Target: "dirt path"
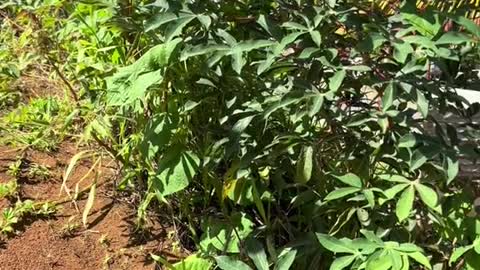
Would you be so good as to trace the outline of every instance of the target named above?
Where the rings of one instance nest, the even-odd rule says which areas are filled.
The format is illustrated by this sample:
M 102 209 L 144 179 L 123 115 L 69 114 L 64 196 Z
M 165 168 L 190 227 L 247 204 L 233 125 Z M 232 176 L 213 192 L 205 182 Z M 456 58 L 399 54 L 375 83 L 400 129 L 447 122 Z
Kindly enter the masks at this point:
M 37 270 L 58 269 L 72 270 L 79 269 L 85 270 L 94 269 L 156 269 L 148 253 L 168 249 L 169 245 L 158 239 L 166 239 L 168 230 L 158 225 L 149 228 L 150 236 L 140 235 L 133 233 L 135 227 L 134 222 L 136 213 L 129 203 L 123 200 L 115 201 L 109 194 L 114 189 L 110 186 L 103 184 L 98 190 L 94 205 L 88 220 L 88 227 L 84 228 L 82 221 L 82 213 L 85 203 L 85 197 L 78 201 L 77 206 L 79 210 L 70 202 L 64 204 L 54 215 L 42 219 L 34 218 L 24 220 L 17 228 L 17 233 L 9 238 L 0 236 L 0 270 L 16 270 L 33 269 Z M 62 175 L 72 156 L 77 152 L 73 144 L 63 143 L 58 153 L 49 154 L 32 151 L 28 152 L 24 160 L 23 170 L 30 164 L 37 164 L 48 166 L 51 172 L 48 179 L 31 179 L 23 174 L 18 178 L 19 188 L 19 196 L 21 200 L 30 199 L 35 201 L 58 200 L 66 195 L 59 193 L 62 181 Z M 15 161 L 18 153 L 6 147 L 0 147 L 0 183 L 5 183 L 13 178 L 6 173 L 10 164 Z M 74 172 L 70 183 L 76 183 L 90 168 L 88 163 L 81 163 Z M 14 203 L 5 199 L 0 199 L 0 208 L 4 209 Z M 104 179 L 113 176 L 113 170 L 107 168 L 103 175 Z

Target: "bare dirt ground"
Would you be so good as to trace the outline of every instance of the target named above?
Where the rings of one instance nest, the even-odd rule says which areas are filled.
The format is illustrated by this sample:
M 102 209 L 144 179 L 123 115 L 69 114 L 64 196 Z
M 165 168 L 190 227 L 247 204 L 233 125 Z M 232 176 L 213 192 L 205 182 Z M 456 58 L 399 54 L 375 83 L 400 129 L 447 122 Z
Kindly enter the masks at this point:
M 79 269 L 85 270 L 94 269 L 155 269 L 155 265 L 150 258 L 150 253 L 159 254 L 172 249 L 172 243 L 165 240 L 170 229 L 154 223 L 148 228 L 148 234 L 136 233 L 134 222 L 136 217 L 136 213 L 128 199 L 120 196 L 112 196 L 114 168 L 105 167 L 102 171 L 102 179 L 98 183 L 106 183 L 97 187 L 97 193 L 93 207 L 88 218 L 88 224 L 85 228 L 82 223 L 82 216 L 87 194 L 78 199 L 76 205 L 70 201 L 63 203 L 53 215 L 43 218 L 33 217 L 24 219 L 16 228 L 16 233 L 9 237 L 0 236 L 0 270 L 16 270 L 33 269 L 37 270 L 58 269 L 72 270 Z M 31 164 L 35 163 L 49 167 L 51 173 L 48 179 L 31 179 L 23 173 L 18 179 L 19 189 L 18 199 L 23 200 L 30 199 L 36 201 L 59 201 L 66 196 L 65 191 L 60 195 L 60 189 L 62 182 L 62 176 L 72 157 L 77 151 L 73 143 L 62 143 L 59 151 L 55 153 L 45 153 L 29 150 L 23 158 L 22 171 Z M 0 146 L 0 184 L 13 178 L 6 173 L 10 164 L 15 161 L 19 153 L 8 147 Z M 71 188 L 90 169 L 91 164 L 85 162 L 77 166 L 69 183 Z M 15 200 L 0 199 L 0 210 L 13 205 Z

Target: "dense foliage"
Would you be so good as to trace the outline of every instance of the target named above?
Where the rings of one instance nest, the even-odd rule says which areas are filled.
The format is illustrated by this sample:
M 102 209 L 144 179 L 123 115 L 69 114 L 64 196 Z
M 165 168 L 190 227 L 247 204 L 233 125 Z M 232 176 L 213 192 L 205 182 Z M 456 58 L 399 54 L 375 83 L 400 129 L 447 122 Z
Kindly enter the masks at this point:
M 479 58 L 480 27 L 463 16 L 464 10 L 450 13 L 428 8 L 419 13 L 411 1 L 404 1 L 393 15 L 387 15 L 360 1 L 276 0 L 250 1 L 158 1 L 86 1 L 77 4 L 66 1 L 51 1 L 33 10 L 56 11 L 66 16 L 52 23 L 60 24 L 60 31 L 35 39 L 50 40 L 41 55 L 50 63 L 66 63 L 52 71 L 82 87 L 76 113 L 88 121 L 83 139 L 91 143 L 98 143 L 122 165 L 122 179 L 118 189 L 140 191 L 143 199 L 138 207 L 138 222 L 140 227 L 150 209 L 166 213 L 178 230 L 178 238 L 186 248 L 196 250 L 182 263 L 193 269 L 208 269 L 215 264 L 222 269 L 480 269 L 480 225 L 474 202 L 479 189 L 470 180 L 457 177 L 460 157 L 473 160 L 479 158 L 478 129 L 472 119 L 480 111 L 480 106 L 458 96 L 452 87 L 473 85 L 479 80 L 472 71 Z M 453 114 L 462 119 L 463 129 L 457 129 L 440 121 L 440 115 Z M 151 256 L 170 268 L 182 269 L 182 264 L 172 265 L 160 256 Z M 449 20 L 457 26 L 447 33 L 442 26 Z M 472 139 L 467 145 L 461 138 Z

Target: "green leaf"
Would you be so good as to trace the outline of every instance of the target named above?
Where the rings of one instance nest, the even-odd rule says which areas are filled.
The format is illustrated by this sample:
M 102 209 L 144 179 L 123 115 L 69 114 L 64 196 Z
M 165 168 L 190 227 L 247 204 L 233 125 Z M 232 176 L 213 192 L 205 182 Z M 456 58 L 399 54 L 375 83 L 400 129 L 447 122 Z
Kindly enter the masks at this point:
M 416 185 L 415 183 L 415 188 L 419 194 L 419 195 L 421 199 L 426 205 L 432 209 L 435 209 L 438 203 L 438 196 L 436 192 L 431 188 L 425 185 L 418 183 Z
M 282 27 L 289 29 L 295 30 L 308 31 L 308 29 L 307 27 L 295 22 L 286 22 L 282 24 Z
M 173 267 L 176 270 L 207 270 L 212 269 L 213 265 L 213 262 L 209 259 L 203 258 L 199 256 L 200 255 L 196 253 L 191 255 L 190 255 L 186 258 L 181 260 L 181 261 L 174 264 Z
M 309 117 L 312 117 L 318 113 L 322 107 L 324 100 L 324 99 L 323 95 L 317 95 L 312 98 L 312 103 L 313 103 L 309 111 L 308 112 Z
M 329 269 L 332 270 L 340 270 L 344 269 L 350 265 L 356 258 L 356 256 L 354 255 L 348 255 L 350 256 L 346 256 L 340 257 L 334 260 Z
M 348 195 L 356 192 L 361 191 L 361 189 L 356 187 L 348 187 L 344 188 L 340 188 L 335 190 L 331 192 L 325 197 L 325 201 L 329 201 L 338 199 L 344 197 Z
M 253 238 L 247 239 L 247 240 L 245 244 L 246 250 L 247 255 L 251 258 L 255 265 L 257 270 L 267 270 L 269 269 L 269 265 L 265 251 L 265 250 L 261 243 L 257 240 Z
M 256 115 L 251 115 L 238 120 L 232 128 L 232 133 L 236 135 L 240 135 L 248 126 L 255 116 Z
M 411 148 L 415 146 L 416 144 L 416 137 L 411 133 L 410 133 L 403 136 L 399 139 L 398 147 L 401 148 Z
M 416 30 L 424 36 L 432 37 L 436 35 L 440 29 L 441 28 L 441 24 L 439 22 L 438 15 L 432 16 L 435 21 L 432 23 L 426 19 L 422 16 L 420 16 L 414 13 L 400 12 L 402 18 L 409 23 L 414 26 Z
M 391 268 L 392 266 L 392 261 L 391 261 L 389 256 L 386 256 L 385 252 L 383 251 L 377 251 L 372 256 L 371 255 L 367 261 L 366 270 L 386 270 Z
M 386 196 L 388 200 L 393 199 L 397 193 L 398 193 L 404 189 L 411 184 L 407 184 L 405 183 L 403 184 L 399 184 L 392 187 L 388 189 L 383 192 L 385 196 Z
M 335 74 L 330 78 L 329 83 L 329 88 L 332 92 L 336 92 L 340 87 L 343 81 L 346 76 L 346 71 L 342 69 L 335 72 Z
M 458 15 L 454 15 L 456 16 L 452 16 L 454 21 L 464 27 L 465 27 L 466 30 L 473 34 L 477 37 L 480 37 L 480 28 L 475 22 L 470 19 L 465 17 L 466 16 Z
M 295 259 L 297 252 L 297 250 L 296 249 L 292 249 L 287 251 L 283 254 L 281 254 L 277 261 L 275 265 L 274 270 L 289 270 L 293 263 Z
M 169 41 L 176 37 L 182 33 L 184 27 L 194 19 L 196 18 L 196 15 L 192 14 L 188 15 L 186 15 L 178 18 L 175 22 L 171 24 L 167 27 L 165 35 L 166 41 Z
M 310 31 L 310 35 L 312 39 L 318 47 L 320 47 L 322 40 L 322 39 L 321 35 L 319 31 Z
M 219 251 L 231 253 L 240 253 L 240 242 L 248 237 L 253 230 L 254 223 L 243 213 L 235 213 L 230 218 L 228 222 L 222 220 L 218 220 L 211 217 L 206 217 L 207 221 L 201 223 L 203 232 L 199 244 L 203 252 L 214 252 Z
M 412 44 L 416 44 L 420 46 L 421 47 L 428 48 L 436 51 L 437 49 L 434 42 L 427 38 L 423 36 L 415 35 L 411 35 L 413 36 L 407 36 L 402 38 L 403 41 Z
M 462 33 L 450 31 L 442 35 L 435 43 L 438 45 L 442 45 L 444 44 L 451 45 L 455 44 L 456 45 L 469 42 L 472 42 L 472 38 Z
M 393 50 L 393 55 L 394 59 L 400 63 L 404 64 L 409 55 L 413 53 L 414 52 L 413 48 L 409 43 L 403 42 L 401 43 L 393 43 L 394 51 Z
M 425 119 L 428 115 L 429 111 L 429 103 L 428 101 L 423 94 L 423 93 L 418 90 L 416 91 L 417 95 L 417 109 L 423 116 Z
M 346 253 L 355 254 L 357 251 L 354 249 L 348 244 L 334 237 L 330 236 L 326 234 L 316 233 L 317 238 L 323 247 L 335 253 Z
M 232 49 L 231 54 L 235 54 L 240 53 L 249 52 L 253 50 L 258 49 L 265 47 L 272 46 L 270 45 L 276 44 L 272 41 L 266 40 L 246 40 L 248 41 L 243 41 L 233 45 Z
M 418 149 L 413 152 L 410 162 L 410 171 L 413 171 L 419 168 L 428 161 L 428 157 Z
M 405 183 L 410 184 L 411 181 L 405 177 L 400 175 L 393 175 L 387 174 L 383 174 L 378 176 L 381 179 L 388 181 L 394 182 Z
M 424 266 L 428 269 L 432 269 L 431 265 L 428 258 L 423 254 L 420 252 L 415 252 L 411 253 L 407 253 L 409 257 L 413 258 L 416 261 Z
M 392 106 L 395 95 L 395 87 L 393 83 L 389 83 L 385 90 L 383 94 L 382 101 L 382 111 L 385 112 Z
M 387 40 L 384 36 L 379 33 L 375 32 L 374 32 L 367 35 L 366 36 L 358 45 L 358 49 L 363 52 L 370 52 L 374 51 L 385 43 Z
M 178 16 L 176 14 L 169 12 L 164 12 L 154 16 L 146 22 L 144 31 L 147 32 L 154 30 L 159 27 L 167 23 L 177 20 L 180 16 L 190 15 L 192 14 L 188 14 L 182 13 Z
M 411 184 L 409 187 L 405 189 L 399 199 L 396 205 L 396 214 L 399 221 L 402 221 L 408 217 L 411 211 L 413 206 L 414 196 L 414 188 Z
M 467 246 L 466 246 L 455 248 L 451 256 L 450 255 L 449 266 L 450 266 L 458 260 L 464 254 L 468 251 L 472 249 L 474 247 L 471 245 Z
M 305 146 L 300 154 L 300 157 L 296 168 L 297 174 L 295 180 L 299 183 L 306 183 L 311 179 L 313 167 L 313 147 L 311 146 Z
M 241 261 L 228 256 L 216 256 L 215 259 L 219 268 L 225 270 L 253 270 L 248 265 Z
M 353 187 L 362 188 L 362 184 L 363 186 L 361 179 L 356 175 L 352 173 L 347 173 L 346 175 L 340 176 L 333 176 L 342 182 Z
M 459 162 L 457 159 L 453 159 L 449 157 L 446 158 L 447 162 L 447 171 L 446 169 L 447 175 L 447 185 L 449 185 L 455 178 L 458 174 L 459 170 Z
M 181 147 L 173 146 L 167 152 L 160 162 L 159 162 L 157 171 L 153 181 L 153 186 L 162 196 L 166 196 L 175 193 L 184 189 L 187 187 L 195 175 L 199 165 L 200 160 L 195 154 L 189 151 L 184 151 Z
M 389 250 L 388 252 L 388 256 L 390 260 L 392 263 L 392 269 L 395 270 L 400 270 L 403 268 L 403 264 L 402 255 L 400 252 L 393 250 Z

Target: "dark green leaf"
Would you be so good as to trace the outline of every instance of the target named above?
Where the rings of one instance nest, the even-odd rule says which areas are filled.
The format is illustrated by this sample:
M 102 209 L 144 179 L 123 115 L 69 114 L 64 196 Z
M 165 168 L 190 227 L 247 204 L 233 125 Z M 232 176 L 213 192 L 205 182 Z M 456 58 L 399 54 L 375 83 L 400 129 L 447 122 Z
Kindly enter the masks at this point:
M 219 268 L 223 270 L 253 270 L 248 265 L 241 261 L 228 256 L 216 256 L 215 259 Z

